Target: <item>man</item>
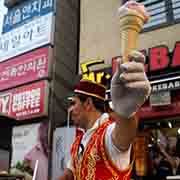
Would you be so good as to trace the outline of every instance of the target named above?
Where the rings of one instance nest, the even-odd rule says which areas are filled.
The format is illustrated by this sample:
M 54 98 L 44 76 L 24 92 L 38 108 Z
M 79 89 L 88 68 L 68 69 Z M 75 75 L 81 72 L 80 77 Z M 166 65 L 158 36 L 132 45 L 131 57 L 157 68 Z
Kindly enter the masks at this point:
M 113 113 L 110 114 L 111 118 L 107 113 L 104 113 L 105 87 L 99 84 L 85 80 L 81 80 L 74 90 L 75 95 L 71 99 L 71 104 L 69 110 L 71 113 L 72 119 L 74 123 L 84 130 L 84 133 L 80 133 L 73 144 L 71 150 L 71 160 L 65 172 L 64 176 L 59 179 L 68 180 L 72 179 L 81 180 L 109 180 L 115 179 L 119 180 L 124 179 L 129 180 L 131 173 L 133 161 L 133 156 L 132 143 L 136 133 L 137 124 L 136 113 L 141 106 L 150 94 L 151 87 L 144 71 L 144 66 L 145 58 L 141 53 L 134 51 L 129 56 L 129 62 L 123 64 L 119 62 L 117 69 L 111 81 L 111 95 L 113 107 Z

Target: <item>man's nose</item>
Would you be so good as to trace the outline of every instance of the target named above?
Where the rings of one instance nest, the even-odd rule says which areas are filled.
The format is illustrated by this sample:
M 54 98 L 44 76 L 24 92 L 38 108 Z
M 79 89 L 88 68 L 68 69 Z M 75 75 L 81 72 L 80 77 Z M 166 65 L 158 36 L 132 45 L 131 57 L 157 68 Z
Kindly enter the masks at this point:
M 68 108 L 68 112 L 71 113 L 73 110 L 73 106 L 71 106 Z

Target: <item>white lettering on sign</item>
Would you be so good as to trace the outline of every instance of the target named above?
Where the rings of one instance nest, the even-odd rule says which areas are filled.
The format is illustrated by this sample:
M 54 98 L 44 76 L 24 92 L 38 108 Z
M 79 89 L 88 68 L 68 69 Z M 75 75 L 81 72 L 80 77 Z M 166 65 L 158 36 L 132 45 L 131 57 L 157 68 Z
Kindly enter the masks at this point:
M 166 82 L 159 84 L 152 85 L 152 92 L 162 91 L 176 89 L 180 88 L 180 80 L 178 81 Z
M 7 94 L 0 95 L 0 112 L 4 113 L 9 114 L 10 100 L 11 93 L 10 95 L 9 93 Z
M 30 109 L 25 111 L 19 112 L 16 113 L 16 117 L 26 116 L 39 113 L 40 111 L 40 109 L 38 108 L 36 109 L 30 110 Z
M 29 72 L 38 72 L 38 76 L 41 77 L 44 75 L 47 61 L 47 59 L 43 54 L 42 56 L 38 56 L 36 59 L 32 59 L 32 60 L 26 63 L 22 64 L 18 64 L 14 66 L 13 65 L 7 66 L 5 70 L 1 72 L 0 77 L 0 81 L 6 81 L 11 79 L 12 78 L 23 76 L 25 75 Z
M 12 110 L 14 112 L 22 111 L 26 110 L 40 107 L 40 97 L 41 89 L 39 88 L 35 89 L 34 89 L 27 91 L 18 93 L 13 95 Z

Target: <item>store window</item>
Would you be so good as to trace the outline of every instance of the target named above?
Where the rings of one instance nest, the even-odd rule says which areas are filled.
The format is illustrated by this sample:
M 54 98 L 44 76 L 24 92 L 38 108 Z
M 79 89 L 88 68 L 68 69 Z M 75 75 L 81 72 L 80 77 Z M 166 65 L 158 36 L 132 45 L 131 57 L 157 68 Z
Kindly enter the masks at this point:
M 143 121 L 144 127 L 142 132 L 146 135 L 148 151 L 149 152 L 147 156 L 149 157 L 149 161 L 145 162 L 145 166 L 150 167 L 152 168 L 150 169 L 149 167 L 147 175 L 155 177 L 157 177 L 157 179 L 179 179 L 180 171 L 180 132 L 179 121 L 180 119 L 175 119 L 171 118 L 168 120 L 164 120 L 154 119 L 153 121 L 149 122 Z
M 149 21 L 144 27 L 144 31 L 147 31 L 163 27 L 175 24 L 180 22 L 180 0 L 136 0 L 136 1 L 141 3 L 144 4 L 148 11 L 151 17 Z

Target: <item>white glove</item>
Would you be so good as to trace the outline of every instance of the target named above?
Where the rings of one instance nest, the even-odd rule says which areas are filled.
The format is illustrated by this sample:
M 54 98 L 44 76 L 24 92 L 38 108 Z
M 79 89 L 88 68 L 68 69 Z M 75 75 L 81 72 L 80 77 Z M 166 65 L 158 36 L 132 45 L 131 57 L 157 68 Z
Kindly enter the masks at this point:
M 124 63 L 118 62 L 117 68 L 116 71 L 113 76 L 111 82 L 111 95 L 113 107 L 113 110 L 121 116 L 125 118 L 130 118 L 142 105 L 148 97 L 150 95 L 151 89 L 150 82 L 149 82 L 145 73 L 144 68 L 145 58 L 143 54 L 137 51 L 132 51 L 129 56 L 129 62 Z

